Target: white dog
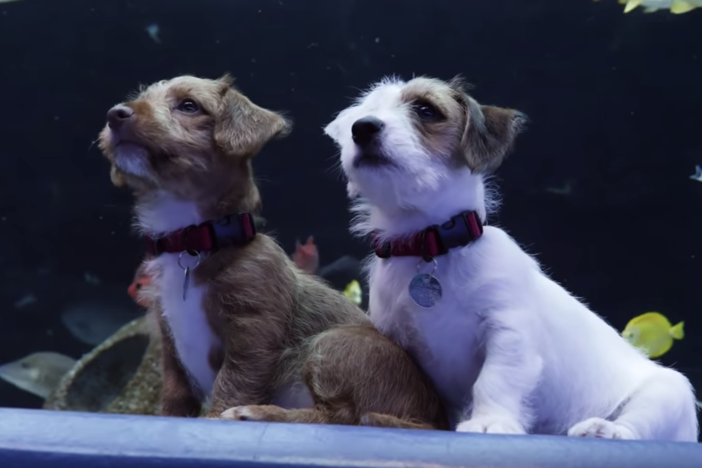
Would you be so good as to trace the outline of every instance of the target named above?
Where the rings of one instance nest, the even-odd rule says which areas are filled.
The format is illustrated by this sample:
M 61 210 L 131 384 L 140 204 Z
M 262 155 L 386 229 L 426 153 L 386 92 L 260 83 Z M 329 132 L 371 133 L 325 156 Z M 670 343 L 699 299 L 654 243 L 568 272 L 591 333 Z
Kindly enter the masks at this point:
M 688 379 L 678 372 L 655 363 L 625 341 L 618 332 L 542 271 L 537 262 L 500 228 L 482 225 L 494 200 L 485 186 L 485 175 L 501 164 L 526 118 L 515 110 L 480 105 L 468 95 L 460 79 L 448 82 L 422 77 L 407 82 L 387 78 L 374 86 L 325 128 L 325 132 L 338 144 L 351 198 L 359 197 L 353 231 L 360 235 L 373 234 L 377 255 L 369 264 L 370 314 L 376 326 L 410 351 L 434 382 L 453 414 L 459 432 L 562 434 L 602 438 L 698 441 L 695 393 Z

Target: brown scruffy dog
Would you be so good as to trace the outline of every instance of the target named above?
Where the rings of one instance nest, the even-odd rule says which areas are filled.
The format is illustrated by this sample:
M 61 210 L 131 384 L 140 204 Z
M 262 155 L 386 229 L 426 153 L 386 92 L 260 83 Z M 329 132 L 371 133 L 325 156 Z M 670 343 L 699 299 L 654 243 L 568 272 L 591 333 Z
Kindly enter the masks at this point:
M 138 229 L 147 239 L 152 259 L 145 261 L 145 271 L 154 281 L 140 291 L 158 312 L 164 348 L 163 415 L 198 416 L 204 403 L 209 403 L 207 417 L 246 420 L 370 425 L 391 427 L 447 429 L 446 415 L 433 386 L 403 349 L 374 329 L 365 313 L 339 293 L 296 267 L 273 238 L 255 232 L 253 217 L 262 204 L 252 174 L 251 159 L 266 143 L 289 132 L 291 123 L 280 114 L 257 106 L 233 87 L 229 76 L 214 80 L 185 76 L 151 84 L 128 101 L 110 108 L 99 142 L 101 149 L 111 164 L 111 179 L 116 186 L 129 186 L 136 198 L 135 212 Z

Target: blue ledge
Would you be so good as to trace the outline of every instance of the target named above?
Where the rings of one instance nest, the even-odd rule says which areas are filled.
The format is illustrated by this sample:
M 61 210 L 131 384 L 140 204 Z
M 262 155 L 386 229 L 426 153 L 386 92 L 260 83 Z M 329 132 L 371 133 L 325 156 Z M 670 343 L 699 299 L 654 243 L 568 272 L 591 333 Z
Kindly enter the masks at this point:
M 32 410 L 0 409 L 0 468 L 49 468 L 116 467 L 201 468 L 220 467 L 243 468 L 323 468 L 332 467 L 355 468 L 459 468 L 698 468 L 702 467 L 702 444 L 603 440 L 545 436 L 508 436 L 461 434 L 457 433 L 333 426 L 323 426 L 221 421 Z

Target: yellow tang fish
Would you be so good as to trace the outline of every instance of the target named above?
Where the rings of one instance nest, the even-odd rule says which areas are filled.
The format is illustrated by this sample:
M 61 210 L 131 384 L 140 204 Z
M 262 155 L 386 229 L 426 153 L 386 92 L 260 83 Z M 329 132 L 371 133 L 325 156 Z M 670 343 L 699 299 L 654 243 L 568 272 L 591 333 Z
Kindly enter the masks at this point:
M 661 10 L 668 10 L 673 14 L 681 14 L 689 12 L 697 8 L 702 8 L 702 0 L 618 0 L 619 4 L 625 5 L 624 13 L 629 13 L 638 7 L 642 7 L 645 13 L 650 13 Z M 597 2 L 601 0 L 593 0 Z
M 362 304 L 362 290 L 360 284 L 357 280 L 352 280 L 346 287 L 343 292 L 344 296 L 348 298 L 352 302 L 358 305 Z
M 673 326 L 665 316 L 657 312 L 649 312 L 641 315 L 630 320 L 621 334 L 628 342 L 645 352 L 651 358 L 656 358 L 661 356 L 671 349 L 674 340 L 681 340 L 684 336 L 683 323 L 682 321 Z

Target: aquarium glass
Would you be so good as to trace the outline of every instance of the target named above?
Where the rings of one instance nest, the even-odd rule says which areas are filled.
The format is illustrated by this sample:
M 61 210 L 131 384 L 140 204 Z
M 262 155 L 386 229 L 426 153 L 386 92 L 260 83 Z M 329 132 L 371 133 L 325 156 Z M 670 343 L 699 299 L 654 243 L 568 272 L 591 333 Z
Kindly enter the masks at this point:
M 698 335 L 702 334 L 699 300 L 702 275 L 702 168 L 702 141 L 698 136 L 702 103 L 702 2 L 689 0 L 688 8 L 670 0 L 646 0 L 631 11 L 618 0 L 494 0 L 488 1 L 400 0 L 0 0 L 0 48 L 3 113 L 0 117 L 0 379 L 0 406 L 147 413 L 159 406 L 150 395 L 136 410 L 120 398 L 137 370 L 157 382 L 158 370 L 138 368 L 149 342 L 143 308 L 133 296 L 136 271 L 146 252 L 146 244 L 133 227 L 132 196 L 111 183 L 110 166 L 96 143 L 108 110 L 144 85 L 186 74 L 215 79 L 229 72 L 239 90 L 261 106 L 283 112 L 295 122 L 290 136 L 267 146 L 252 162 L 263 202 L 264 229 L 274 235 L 290 255 L 306 246 L 318 252 L 320 269 L 349 256 L 326 280 L 343 292 L 357 279 L 363 308 L 368 305 L 368 286 L 358 263 L 371 253 L 370 242 L 349 234 L 350 213 L 345 181 L 339 168 L 338 150 L 322 129 L 364 89 L 390 74 L 405 79 L 425 75 L 447 80 L 459 74 L 473 86 L 471 94 L 478 102 L 517 109 L 528 116 L 528 126 L 492 180 L 500 194 L 501 206 L 487 221 L 502 227 L 541 263 L 544 270 L 622 333 L 630 322 L 651 311 L 661 314 L 675 338 L 658 360 L 683 371 L 702 390 L 702 365 Z

